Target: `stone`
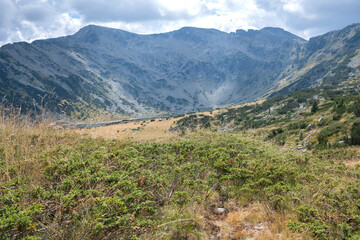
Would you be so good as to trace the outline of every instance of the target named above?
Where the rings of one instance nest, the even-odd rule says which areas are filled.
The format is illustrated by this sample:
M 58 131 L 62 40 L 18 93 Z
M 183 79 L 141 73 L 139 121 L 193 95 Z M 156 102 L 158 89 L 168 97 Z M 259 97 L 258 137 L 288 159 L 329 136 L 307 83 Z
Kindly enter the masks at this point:
M 224 214 L 228 212 L 226 208 L 216 208 L 215 211 L 216 214 Z
M 265 230 L 265 226 L 261 223 L 257 224 L 252 228 L 256 231 L 261 231 Z

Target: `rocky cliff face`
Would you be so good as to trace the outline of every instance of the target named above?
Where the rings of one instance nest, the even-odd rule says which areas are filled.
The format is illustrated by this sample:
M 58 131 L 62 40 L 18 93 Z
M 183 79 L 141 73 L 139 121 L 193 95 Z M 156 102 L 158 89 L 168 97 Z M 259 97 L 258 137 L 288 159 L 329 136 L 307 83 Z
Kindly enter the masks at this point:
M 257 31 L 253 30 L 245 31 L 239 30 L 234 33 L 227 33 L 212 29 L 203 29 L 187 27 L 169 33 L 146 35 L 139 35 L 120 30 L 90 25 L 83 28 L 74 35 L 60 38 L 37 41 L 30 43 L 18 43 L 6 45 L 0 48 L 0 95 L 15 104 L 30 108 L 39 108 L 39 104 L 45 95 L 48 109 L 59 112 L 64 101 L 75 106 L 75 110 L 80 105 L 105 110 L 110 112 L 143 115 L 165 112 L 174 114 L 195 111 L 251 101 L 263 96 L 276 89 L 291 91 L 294 83 L 304 81 L 299 77 L 312 70 L 309 66 L 323 57 L 324 49 L 335 48 L 336 58 L 340 57 L 345 46 L 353 45 L 353 49 L 359 48 L 358 40 L 351 40 L 358 35 L 357 29 L 349 41 L 330 42 L 345 37 L 336 33 L 330 33 L 308 42 L 290 33 L 278 28 L 265 28 Z M 300 86 L 307 87 L 311 85 L 301 84 Z M 325 75 L 322 71 L 319 76 Z
M 360 24 L 353 24 L 341 30 L 333 31 L 317 37 L 311 38 L 299 54 L 300 56 L 293 66 L 290 67 L 283 82 L 286 86 L 281 89 L 273 94 L 289 93 L 297 89 L 302 89 L 325 84 L 338 84 L 341 82 L 351 79 L 360 79 Z

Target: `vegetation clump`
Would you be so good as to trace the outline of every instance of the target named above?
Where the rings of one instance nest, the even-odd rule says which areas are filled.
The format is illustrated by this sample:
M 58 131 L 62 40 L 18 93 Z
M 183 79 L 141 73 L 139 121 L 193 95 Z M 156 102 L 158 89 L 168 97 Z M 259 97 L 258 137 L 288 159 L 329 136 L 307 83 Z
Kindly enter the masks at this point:
M 280 229 L 288 235 L 289 239 L 313 237 L 320 239 L 350 238 L 359 235 L 359 209 L 357 205 L 360 190 L 358 169 L 349 169 L 340 161 L 313 156 L 302 156 L 282 150 L 275 146 L 240 134 L 218 133 L 203 131 L 187 134 L 183 138 L 162 143 L 142 143 L 88 138 L 58 130 L 45 124 L 24 126 L 23 122 L 11 121 L 3 115 L 1 124 L 0 157 L 0 234 L 2 239 L 106 239 L 113 238 L 136 239 L 208 239 L 216 235 L 225 239 L 236 236 L 249 236 L 243 224 L 236 223 L 235 213 L 241 211 L 248 211 L 244 206 L 260 206 L 266 217 L 257 217 L 256 226 L 269 226 L 281 218 L 283 225 L 269 229 L 268 236 L 275 236 Z M 212 228 L 217 216 L 214 212 L 215 207 L 225 208 L 228 212 L 223 221 L 231 230 Z M 271 133 L 274 138 L 284 133 L 284 129 L 276 129 Z
M 327 127 L 323 128 L 320 132 L 317 137 L 320 144 L 325 143 L 327 142 L 328 138 L 341 131 L 342 125 L 339 123 L 333 123 L 333 124 Z

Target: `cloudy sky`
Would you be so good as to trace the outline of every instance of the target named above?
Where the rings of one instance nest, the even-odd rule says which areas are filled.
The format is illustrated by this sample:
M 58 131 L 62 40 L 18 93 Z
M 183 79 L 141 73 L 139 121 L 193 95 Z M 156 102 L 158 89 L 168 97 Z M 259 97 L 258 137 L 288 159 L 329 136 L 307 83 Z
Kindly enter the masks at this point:
M 331 30 L 340 29 L 350 24 L 360 22 L 360 0 L 0 0 L 0 45 L 18 41 L 30 41 L 37 39 L 62 36 L 74 33 L 82 27 L 89 24 L 94 24 L 124 29 L 129 31 L 143 34 L 164 32 L 178 29 L 184 26 L 190 26 L 219 29 L 228 32 L 238 29 L 259 29 L 267 26 L 280 27 L 302 37 L 307 38 L 321 34 Z

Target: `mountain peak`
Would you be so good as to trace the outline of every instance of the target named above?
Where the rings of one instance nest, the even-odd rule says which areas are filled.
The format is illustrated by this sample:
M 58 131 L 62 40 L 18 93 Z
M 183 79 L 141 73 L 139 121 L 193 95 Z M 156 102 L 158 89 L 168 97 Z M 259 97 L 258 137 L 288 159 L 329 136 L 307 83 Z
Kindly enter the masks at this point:
M 219 32 L 217 33 L 221 32 L 220 30 L 212 28 L 201 28 L 188 26 L 184 26 L 186 27 L 183 27 L 178 30 L 175 31 L 183 32 L 185 31 L 200 32 Z
M 249 29 L 246 31 L 242 29 L 240 29 L 236 30 L 236 34 L 240 36 L 244 36 L 263 35 L 263 34 L 267 35 L 279 37 L 279 38 L 282 37 L 293 39 L 298 39 L 305 40 L 300 37 L 289 32 L 284 30 L 284 29 L 276 27 L 266 27 L 259 30 L 253 29 Z
M 264 33 L 277 36 L 278 37 L 285 37 L 293 39 L 299 39 L 304 40 L 304 39 L 283 29 L 278 27 L 266 27 L 259 30 L 260 33 Z
M 79 31 L 88 30 L 102 28 L 107 28 L 102 26 L 92 24 L 88 24 L 90 25 L 87 25 L 81 28 Z
M 264 31 L 279 32 L 288 32 L 283 29 L 278 27 L 265 27 L 263 28 L 259 31 Z
M 132 36 L 137 35 L 137 34 L 129 32 L 119 29 L 100 26 L 91 24 L 86 26 L 82 28 L 71 37 L 80 42 L 95 43 L 99 42 L 104 39 L 111 39 L 115 40 L 120 41 L 124 40 L 124 36 L 125 38 L 129 38 Z
M 86 26 L 82 27 L 76 34 L 80 33 L 79 34 L 92 32 L 101 33 L 119 33 L 136 34 L 120 29 L 107 27 L 91 24 Z

